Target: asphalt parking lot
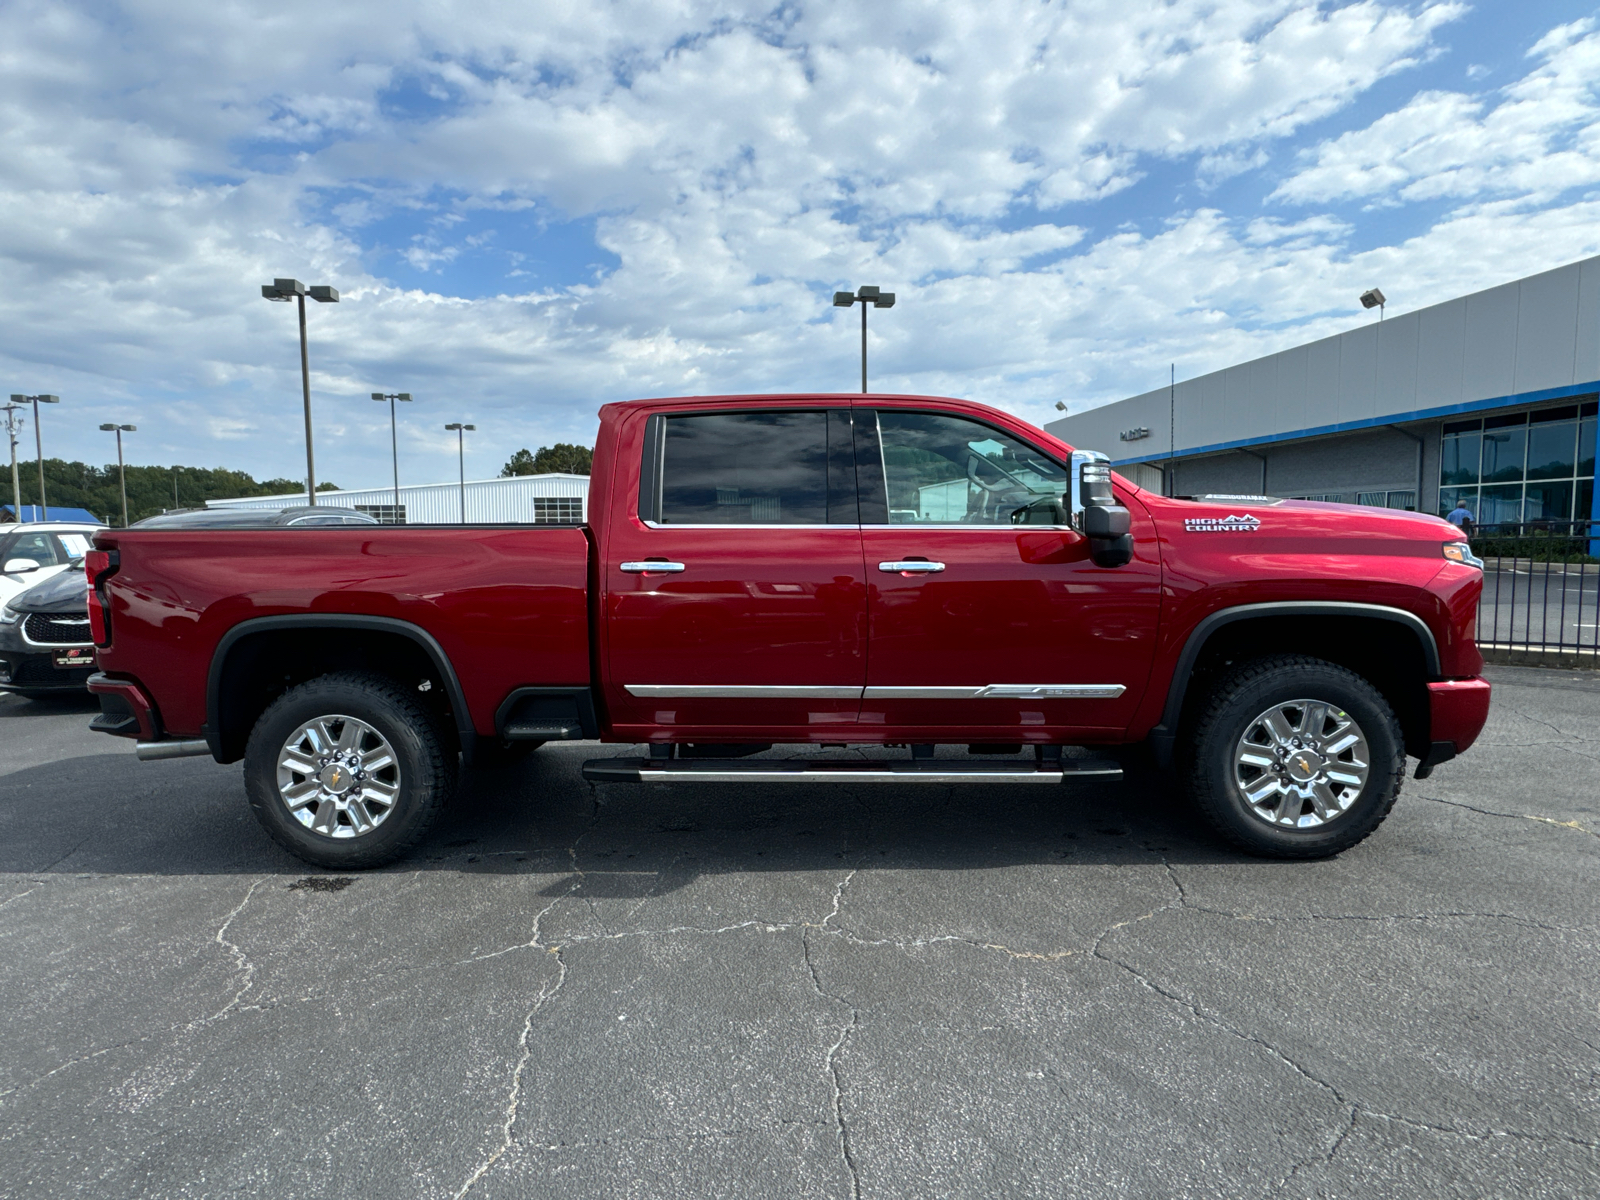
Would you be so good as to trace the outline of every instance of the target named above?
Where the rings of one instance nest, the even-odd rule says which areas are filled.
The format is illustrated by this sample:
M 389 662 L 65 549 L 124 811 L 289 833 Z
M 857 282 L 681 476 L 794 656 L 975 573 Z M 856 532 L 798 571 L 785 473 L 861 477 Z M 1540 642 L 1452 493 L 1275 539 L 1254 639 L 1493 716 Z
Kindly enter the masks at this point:
M 1408 786 L 1380 832 L 1336 861 L 1293 865 L 1253 861 L 1218 848 L 1155 775 L 1063 788 L 604 786 L 592 791 L 577 775 L 593 745 L 547 746 L 521 767 L 466 776 L 461 798 L 422 854 L 354 880 L 313 871 L 274 848 L 246 811 L 238 769 L 195 759 L 140 765 L 126 744 L 86 732 L 89 705 L 0 699 L 0 1196 L 327 1197 L 1595 1196 L 1600 1180 L 1600 678 L 1500 667 L 1491 725 L 1471 754 Z

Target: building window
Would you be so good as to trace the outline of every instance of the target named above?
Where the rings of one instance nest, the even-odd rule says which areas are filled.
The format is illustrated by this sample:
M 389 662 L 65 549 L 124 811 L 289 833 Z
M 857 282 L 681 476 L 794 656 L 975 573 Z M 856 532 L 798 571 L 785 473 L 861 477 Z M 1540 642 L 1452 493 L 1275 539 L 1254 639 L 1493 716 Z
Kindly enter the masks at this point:
M 1578 397 L 1573 404 L 1514 414 L 1444 423 L 1442 436 L 1439 502 L 1440 516 L 1462 505 L 1474 513 L 1478 525 L 1554 523 L 1588 519 L 1593 498 L 1597 402 L 1594 397 Z
M 406 505 L 397 506 L 391 505 L 353 505 L 355 511 L 373 516 L 382 524 L 407 524 Z
M 581 497 L 535 497 L 533 501 L 533 523 L 581 524 L 583 520 L 583 501 Z
M 1340 503 L 1346 502 L 1344 493 L 1319 493 L 1290 498 L 1317 502 Z

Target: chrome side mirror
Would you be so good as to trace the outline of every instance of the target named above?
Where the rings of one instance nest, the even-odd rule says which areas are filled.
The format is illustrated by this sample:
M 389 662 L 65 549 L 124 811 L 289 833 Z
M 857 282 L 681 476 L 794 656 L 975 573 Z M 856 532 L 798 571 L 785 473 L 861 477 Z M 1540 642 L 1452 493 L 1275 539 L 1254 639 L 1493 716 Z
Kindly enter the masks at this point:
M 34 559 L 22 557 L 17 557 L 6 561 L 3 568 L 3 573 L 12 574 L 32 572 L 40 569 L 40 564 Z
M 1073 527 L 1089 538 L 1091 560 L 1099 567 L 1114 567 L 1126 564 L 1132 557 L 1131 516 L 1126 508 L 1117 503 L 1111 483 L 1108 455 L 1093 451 L 1073 451 L 1071 463 L 1071 486 L 1069 501 Z

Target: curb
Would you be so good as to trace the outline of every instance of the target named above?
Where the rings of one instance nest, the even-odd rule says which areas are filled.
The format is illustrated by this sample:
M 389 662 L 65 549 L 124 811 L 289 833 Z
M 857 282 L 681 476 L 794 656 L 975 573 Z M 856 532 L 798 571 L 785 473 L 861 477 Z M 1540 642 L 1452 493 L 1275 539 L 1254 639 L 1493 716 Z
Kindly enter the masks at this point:
M 1550 649 L 1518 647 L 1487 646 L 1480 644 L 1478 648 L 1485 662 L 1499 665 L 1575 669 L 1600 669 L 1600 651 L 1585 649 Z

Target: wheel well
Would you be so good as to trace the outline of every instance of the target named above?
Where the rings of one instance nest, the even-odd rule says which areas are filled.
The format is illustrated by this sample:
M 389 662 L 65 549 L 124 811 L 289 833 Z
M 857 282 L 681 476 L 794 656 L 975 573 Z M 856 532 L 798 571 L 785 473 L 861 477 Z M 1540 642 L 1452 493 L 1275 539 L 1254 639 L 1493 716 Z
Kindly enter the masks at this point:
M 209 715 L 213 745 L 222 763 L 242 759 L 246 743 L 258 718 L 277 697 L 298 684 L 335 671 L 360 670 L 384 674 L 417 693 L 417 699 L 437 718 L 448 752 L 461 749 L 451 695 L 452 685 L 426 648 L 404 633 L 361 628 L 312 626 L 268 629 L 244 634 L 220 650 L 225 656 L 213 673 Z
M 1186 725 L 1218 676 L 1234 663 L 1274 654 L 1289 653 L 1304 654 L 1343 666 L 1368 680 L 1384 695 L 1401 722 L 1407 753 L 1420 758 L 1429 751 L 1430 715 L 1426 684 L 1431 672 L 1418 634 L 1402 623 L 1373 617 L 1292 615 L 1251 618 L 1224 624 L 1209 636 L 1195 661 L 1184 695 L 1181 725 Z

